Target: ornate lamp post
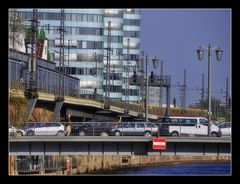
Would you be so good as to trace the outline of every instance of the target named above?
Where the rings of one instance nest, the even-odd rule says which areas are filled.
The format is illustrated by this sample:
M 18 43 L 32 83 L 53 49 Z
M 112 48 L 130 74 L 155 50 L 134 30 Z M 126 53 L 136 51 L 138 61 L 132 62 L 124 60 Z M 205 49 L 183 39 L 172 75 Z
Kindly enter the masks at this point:
M 197 48 L 197 55 L 199 60 L 203 60 L 204 50 L 204 49 L 208 51 L 208 122 L 209 120 L 208 127 L 208 135 L 210 138 L 211 117 L 212 114 L 211 109 L 211 59 L 212 51 L 215 50 L 216 54 L 217 61 L 220 61 L 222 58 L 223 51 L 219 48 L 221 47 L 211 47 L 210 43 L 208 46 L 209 47 L 202 47 L 200 46 L 198 50 Z

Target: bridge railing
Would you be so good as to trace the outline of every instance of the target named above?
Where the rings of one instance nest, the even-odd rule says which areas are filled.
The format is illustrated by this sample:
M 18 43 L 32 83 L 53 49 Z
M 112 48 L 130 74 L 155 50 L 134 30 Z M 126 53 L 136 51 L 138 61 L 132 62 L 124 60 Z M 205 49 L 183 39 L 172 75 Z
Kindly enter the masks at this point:
M 97 101 L 103 103 L 106 99 L 106 97 L 102 95 L 92 92 L 79 89 L 71 88 L 65 88 L 64 91 L 65 96 L 74 97 L 72 98 L 81 99 L 85 99 Z M 205 116 L 207 111 L 206 110 L 194 109 L 171 108 L 171 115 L 173 116 L 177 115 L 196 116 Z M 38 91 L 40 92 L 57 95 L 59 89 L 58 85 L 53 85 L 46 83 L 42 83 L 38 82 Z M 152 115 L 160 116 L 164 116 L 166 108 L 164 106 L 160 111 L 160 115 L 159 112 L 159 107 L 153 106 L 149 106 L 148 113 Z M 11 81 L 10 84 L 10 88 L 13 89 L 19 89 L 23 90 L 27 88 L 27 84 L 20 80 L 16 81 Z M 117 101 L 113 101 L 110 97 L 109 101 L 110 105 L 124 109 L 126 105 L 126 103 L 125 102 Z M 140 112 L 144 110 L 139 107 L 139 104 L 128 104 L 128 109 L 131 111 L 136 112 Z

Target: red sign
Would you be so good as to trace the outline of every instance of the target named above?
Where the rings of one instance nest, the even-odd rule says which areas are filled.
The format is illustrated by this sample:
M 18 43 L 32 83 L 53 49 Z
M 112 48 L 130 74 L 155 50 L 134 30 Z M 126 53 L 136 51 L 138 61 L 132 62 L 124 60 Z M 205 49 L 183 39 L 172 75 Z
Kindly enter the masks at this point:
M 166 149 L 166 139 L 162 138 L 153 138 L 152 141 L 153 142 L 152 149 Z

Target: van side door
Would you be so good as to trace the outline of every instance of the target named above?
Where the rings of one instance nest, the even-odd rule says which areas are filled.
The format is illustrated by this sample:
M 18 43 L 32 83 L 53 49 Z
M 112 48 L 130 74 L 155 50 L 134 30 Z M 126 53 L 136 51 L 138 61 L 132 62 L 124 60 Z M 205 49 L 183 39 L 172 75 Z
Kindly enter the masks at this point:
M 200 128 L 199 132 L 200 130 L 200 135 L 208 135 L 208 121 L 206 119 L 201 118 L 199 119 L 199 123 L 198 123 Z
M 195 119 L 183 118 L 182 120 L 181 133 L 188 134 L 188 135 L 191 134 L 195 135 L 198 134 L 198 129 L 196 128 L 197 120 Z

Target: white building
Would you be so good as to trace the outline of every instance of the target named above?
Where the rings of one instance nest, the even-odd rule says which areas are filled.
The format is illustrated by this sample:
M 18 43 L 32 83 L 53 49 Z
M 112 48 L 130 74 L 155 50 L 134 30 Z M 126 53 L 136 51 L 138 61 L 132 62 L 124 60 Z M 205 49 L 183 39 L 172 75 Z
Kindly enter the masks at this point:
M 125 90 L 128 85 L 126 85 L 126 68 L 129 68 L 129 77 L 132 76 L 137 64 L 136 59 L 140 53 L 140 10 L 136 9 L 64 9 L 65 17 L 64 23 L 66 32 L 65 35 L 65 64 L 68 74 L 80 79 L 80 89 L 91 92 L 97 92 L 98 94 L 105 95 L 106 89 L 106 76 L 107 46 L 108 24 L 109 20 L 111 23 L 111 45 L 112 51 L 110 55 L 110 98 L 121 101 L 129 100 L 124 95 L 128 94 L 130 103 L 137 103 L 139 100 L 139 86 L 129 85 L 127 94 Z M 49 41 L 49 49 L 51 56 L 58 67 L 59 59 L 59 33 L 58 29 L 60 25 L 60 9 L 38 9 L 38 16 L 39 26 L 45 28 L 46 35 Z M 19 14 L 24 23 L 30 25 L 29 19 L 32 19 L 32 9 L 18 9 Z M 129 38 L 129 54 L 127 48 L 128 46 L 127 41 Z

